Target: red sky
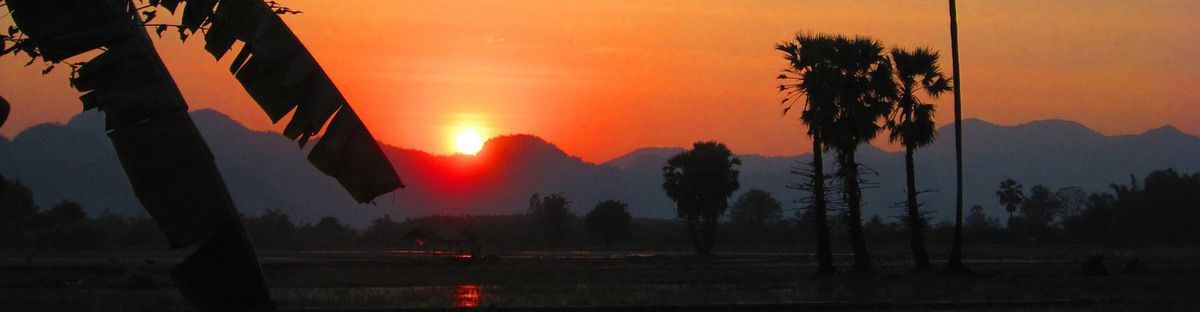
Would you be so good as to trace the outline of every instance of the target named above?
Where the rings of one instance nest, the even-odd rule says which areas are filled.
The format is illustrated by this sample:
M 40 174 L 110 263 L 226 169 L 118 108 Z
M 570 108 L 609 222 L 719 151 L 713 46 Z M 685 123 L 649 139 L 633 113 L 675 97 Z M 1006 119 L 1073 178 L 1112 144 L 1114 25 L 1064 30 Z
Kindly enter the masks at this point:
M 464 1 L 287 0 L 282 3 L 306 13 L 284 18 L 325 68 L 380 141 L 446 155 L 453 151 L 454 130 L 465 125 L 483 127 L 486 137 L 514 133 L 536 134 L 589 161 L 600 162 L 644 146 L 685 146 L 697 140 L 720 140 L 739 153 L 786 155 L 803 153 L 808 142 L 794 116 L 781 117 L 775 78 L 784 63 L 772 46 L 799 31 L 873 36 L 889 46 L 928 46 L 943 52 L 944 66 L 949 73 L 949 40 L 946 1 L 865 1 L 847 4 L 834 1 Z M 1009 125 L 1047 118 L 1073 119 L 1106 134 L 1137 133 L 1169 123 L 1193 135 L 1200 130 L 1200 1 L 1007 1 L 962 1 L 959 5 L 965 116 Z M 216 64 L 203 50 L 200 37 L 184 43 L 169 35 L 156 44 L 193 109 L 215 108 L 256 129 L 276 129 L 226 70 L 228 59 Z M 0 134 L 10 137 L 31 124 L 63 122 L 80 110 L 77 94 L 67 86 L 65 70 L 41 77 L 39 66 L 23 68 L 23 58 L 0 58 L 0 93 L 15 105 L 11 118 Z M 951 117 L 948 97 L 938 100 L 942 122 Z M 0 28 L 12 24 L 9 17 L 2 17 Z

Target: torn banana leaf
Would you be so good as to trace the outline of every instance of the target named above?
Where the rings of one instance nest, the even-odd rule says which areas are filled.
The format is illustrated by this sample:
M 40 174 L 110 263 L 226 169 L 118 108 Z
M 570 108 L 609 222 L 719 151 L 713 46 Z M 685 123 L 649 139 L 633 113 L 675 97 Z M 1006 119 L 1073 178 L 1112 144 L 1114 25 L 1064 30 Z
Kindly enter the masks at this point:
M 275 305 L 271 299 L 252 247 L 245 237 L 244 229 L 238 224 L 232 224 L 210 239 L 193 254 L 171 270 L 171 277 L 185 300 L 194 306 L 207 311 L 274 311 Z
M 172 79 L 163 69 L 155 51 L 149 51 L 134 38 L 108 45 L 109 50 L 96 57 L 79 69 L 77 76 L 72 82 L 79 91 L 90 92 L 80 97 L 85 109 L 99 109 L 105 112 L 106 124 L 107 129 L 114 130 L 170 113 L 186 111 L 187 107 Z
M 344 97 L 313 57 L 291 30 L 262 0 L 221 0 L 209 20 L 211 26 L 206 35 L 205 49 L 218 59 L 222 58 L 239 39 L 245 43 L 231 65 L 231 72 L 273 122 L 279 122 L 291 111 L 292 115 L 283 131 L 283 135 L 305 145 L 309 139 L 317 135 L 336 112 L 343 111 L 338 118 L 351 119 L 340 122 L 350 129 L 334 134 L 332 122 L 321 140 L 344 140 L 354 144 L 334 143 L 321 145 L 308 156 L 315 166 L 335 178 L 358 202 L 368 202 L 380 195 L 403 187 L 394 169 L 369 132 L 350 108 Z M 186 17 L 190 9 L 184 9 Z
M 2 97 L 0 97 L 0 127 L 3 126 L 9 114 L 10 110 L 10 106 L 8 102 Z
M 217 4 L 217 0 L 188 0 L 185 5 L 182 18 L 181 25 L 188 30 L 195 32 L 211 14 L 214 7 Z M 175 10 L 171 10 L 173 14 Z
M 114 130 L 109 135 L 117 152 L 118 157 L 128 176 L 135 193 L 167 238 L 172 250 L 194 244 L 210 237 L 237 221 L 237 214 L 211 154 L 185 112 L 180 111 Z
M 302 148 L 312 137 L 317 135 L 336 112 L 349 106 L 341 93 L 309 52 L 285 23 L 262 0 L 184 0 L 183 24 L 187 29 L 207 24 L 209 28 L 205 35 L 205 49 L 217 59 L 224 57 L 236 40 L 246 43 L 232 62 L 230 70 L 243 87 L 275 124 L 292 114 L 283 131 L 283 135 L 299 142 Z M 335 177 L 358 202 L 368 202 L 380 195 L 403 187 L 393 168 L 364 126 L 354 136 L 371 140 L 370 144 L 326 144 L 322 153 L 334 153 L 329 146 L 346 149 L 357 149 L 350 151 L 337 151 L 337 155 L 350 155 L 330 160 L 328 155 L 310 155 L 309 159 L 325 159 L 323 164 L 313 163 L 322 171 Z M 162 4 L 175 13 L 176 2 Z M 353 118 L 361 125 L 355 114 Z M 324 137 L 334 137 L 328 133 Z
M 165 234 L 172 249 L 182 248 L 205 240 L 236 221 L 237 214 L 210 152 L 187 113 L 186 103 L 153 48 L 145 31 L 105 46 L 109 49 L 82 66 L 73 82 L 76 89 L 87 93 L 80 98 L 86 109 L 98 109 L 104 112 L 109 136 L 137 197 Z
M 76 55 L 98 48 L 107 43 L 117 39 L 126 37 L 136 29 L 130 28 L 124 19 L 130 18 L 123 9 L 124 1 L 111 0 L 6 0 L 7 5 L 12 14 L 13 21 L 36 46 L 46 60 L 57 62 Z
M 374 139 L 351 108 L 345 105 L 334 117 L 323 137 L 315 145 L 308 158 L 317 168 L 326 174 L 334 177 L 351 192 L 351 195 L 361 202 L 370 200 L 378 194 L 386 193 L 403 186 L 400 180 L 396 178 L 389 162 Z
M 207 311 L 273 311 L 274 307 L 248 237 L 241 226 L 236 209 L 210 151 L 187 113 L 186 103 L 158 55 L 136 11 L 124 11 L 112 4 L 129 4 L 120 0 L 7 0 L 16 25 L 29 36 L 29 40 L 50 60 L 65 58 L 100 47 L 108 49 L 82 66 L 72 83 L 80 92 L 88 92 L 80 98 L 86 108 L 104 111 L 110 139 L 125 170 L 135 194 L 166 236 L 172 249 L 196 245 L 201 247 L 172 271 L 172 276 L 188 303 Z M 197 7 L 189 2 L 188 8 Z

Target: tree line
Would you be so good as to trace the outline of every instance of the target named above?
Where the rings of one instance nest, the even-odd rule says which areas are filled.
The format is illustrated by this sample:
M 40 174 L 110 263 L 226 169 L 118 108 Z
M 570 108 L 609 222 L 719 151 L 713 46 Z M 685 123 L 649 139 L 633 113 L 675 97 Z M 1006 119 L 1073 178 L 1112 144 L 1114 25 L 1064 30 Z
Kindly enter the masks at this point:
M 405 236 L 418 229 L 435 239 L 462 239 L 464 234 L 476 236 L 485 251 L 567 249 L 616 250 L 695 250 L 687 220 L 632 218 L 627 204 L 614 200 L 601 201 L 585 214 L 574 215 L 571 201 L 560 194 L 536 197 L 524 214 L 472 216 L 432 216 L 394 220 L 390 215 L 377 218 L 364 227 L 355 227 L 329 216 L 312 223 L 299 222 L 280 209 L 269 209 L 259 215 L 241 217 L 256 247 L 280 249 L 413 248 L 413 240 Z M 1031 186 L 1028 191 L 1017 181 L 1000 181 L 994 201 L 973 205 L 965 217 L 964 230 L 972 242 L 1006 244 L 1073 243 L 1186 243 L 1200 240 L 1200 230 L 1192 225 L 1200 222 L 1200 173 L 1184 174 L 1170 169 L 1153 172 L 1141 179 L 1131 178 L 1128 184 L 1112 184 L 1108 192 L 1085 192 L 1076 187 Z M 152 219 L 103 213 L 90 218 L 77 203 L 65 201 L 43 210 L 35 205 L 29 187 L 0 177 L 0 247 L 70 249 L 125 248 L 162 246 L 166 241 Z M 812 209 L 789 209 L 769 192 L 753 189 L 740 194 L 714 224 L 722 226 L 721 235 L 714 236 L 715 245 L 727 250 L 796 250 L 816 243 L 816 215 Z M 890 246 L 907 243 L 909 236 L 905 212 L 894 215 L 874 215 L 862 223 L 865 241 Z M 931 223 L 922 218 L 930 243 L 950 243 L 954 225 L 948 222 Z M 848 231 L 845 222 L 830 222 L 827 229 L 834 232 Z

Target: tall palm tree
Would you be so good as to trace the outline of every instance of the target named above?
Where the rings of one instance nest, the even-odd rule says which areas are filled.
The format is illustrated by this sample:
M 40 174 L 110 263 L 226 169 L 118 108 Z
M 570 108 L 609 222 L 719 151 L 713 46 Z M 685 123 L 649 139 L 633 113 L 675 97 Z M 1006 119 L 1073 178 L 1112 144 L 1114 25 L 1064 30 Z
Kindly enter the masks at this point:
M 856 159 L 857 147 L 875 138 L 884 126 L 880 123 L 892 112 L 892 103 L 896 95 L 896 86 L 893 80 L 892 65 L 880 41 L 864 37 L 849 38 L 838 36 L 834 43 L 835 51 L 833 59 L 833 92 L 836 103 L 831 126 L 822 130 L 822 140 L 836 151 L 839 166 L 837 174 L 841 183 L 842 199 L 847 207 L 845 218 L 853 251 L 855 269 L 861 273 L 869 273 L 873 271 L 862 228 L 862 202 L 860 165 Z
M 920 92 L 936 98 L 951 88 L 947 78 L 941 71 L 937 63 L 939 54 L 925 47 L 910 51 L 897 48 L 891 50 L 891 57 L 895 67 L 898 90 L 896 106 L 888 123 L 890 141 L 900 143 L 905 146 L 905 154 L 907 214 L 906 222 L 909 232 L 910 247 L 914 258 L 914 271 L 927 271 L 932 269 L 924 241 L 923 233 L 925 222 L 920 213 L 915 182 L 914 153 L 916 149 L 932 143 L 936 134 L 934 118 L 935 106 L 931 103 L 924 103 L 916 96 Z
M 804 100 L 800 120 L 808 129 L 807 133 L 812 142 L 811 180 L 808 189 L 812 194 L 809 208 L 814 220 L 817 247 L 818 275 L 830 275 L 836 273 L 836 268 L 833 264 L 827 213 L 826 186 L 823 162 L 823 154 L 828 148 L 822 144 L 821 129 L 831 127 L 834 107 L 831 77 L 832 69 L 831 60 L 834 38 L 829 36 L 805 34 L 797 34 L 793 41 L 777 44 L 776 49 L 782 52 L 789 65 L 777 78 L 785 81 L 778 88 L 786 94 L 783 100 L 785 114 L 790 111 L 795 103 Z
M 959 60 L 956 4 L 955 0 L 949 0 L 950 27 L 952 46 L 953 86 L 954 100 L 956 176 L 956 200 L 955 207 L 956 215 L 952 250 L 946 268 L 946 272 L 957 275 L 968 275 L 972 273 L 962 264 L 962 232 L 963 210 L 963 181 L 962 135 L 961 100 L 961 80 Z

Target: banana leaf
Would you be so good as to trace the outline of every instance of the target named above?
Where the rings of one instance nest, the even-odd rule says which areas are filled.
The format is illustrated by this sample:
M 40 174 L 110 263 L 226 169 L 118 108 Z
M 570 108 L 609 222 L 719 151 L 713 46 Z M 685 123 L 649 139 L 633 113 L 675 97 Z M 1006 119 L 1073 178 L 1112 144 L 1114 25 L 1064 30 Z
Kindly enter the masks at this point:
M 185 112 L 179 111 L 114 130 L 109 135 L 137 196 L 145 208 L 156 221 L 165 235 L 172 249 L 188 246 L 209 238 L 236 221 L 237 215 L 211 154 Z M 115 115 L 112 111 L 105 115 Z
M 119 25 L 129 25 L 121 22 L 128 17 L 123 9 L 124 1 L 112 0 L 7 0 L 8 7 L 12 14 L 13 20 L 38 48 L 43 58 L 56 62 L 98 48 L 106 43 L 129 35 L 133 29 L 129 27 L 115 27 Z
M 188 0 L 185 5 L 182 18 L 181 25 L 185 28 L 194 32 L 196 30 L 200 27 L 209 16 L 217 3 L 217 0 Z
M 402 186 L 401 181 L 384 169 L 390 168 L 389 162 L 374 139 L 351 108 L 347 106 L 342 108 L 332 120 L 324 136 L 314 147 L 309 156 L 309 161 L 326 174 L 334 177 L 351 191 L 351 195 L 360 200 L 372 198 L 374 194 L 392 191 L 394 185 Z M 382 184 L 378 181 L 388 181 L 395 184 Z M 382 169 L 379 164 L 386 164 Z
M 103 46 L 108 49 L 80 68 L 73 85 L 86 95 L 80 96 L 85 108 L 104 110 L 110 139 L 125 170 L 135 194 L 166 236 L 171 249 L 199 245 L 198 250 L 172 270 L 172 276 L 184 297 L 192 305 L 207 311 L 272 311 L 274 307 L 249 239 L 241 226 L 236 209 L 208 148 L 187 113 L 187 105 L 161 60 L 135 11 L 105 11 L 106 5 L 91 6 L 95 11 L 83 10 L 90 4 L 109 4 L 111 0 L 7 0 L 17 25 L 40 50 L 56 53 L 54 57 L 67 57 Z M 103 36 L 86 37 L 101 29 Z
M 0 97 L 0 127 L 3 126 L 10 112 L 10 106 L 8 102 L 2 97 Z
M 216 236 L 206 242 L 192 255 L 171 270 L 171 277 L 185 300 L 194 306 L 207 311 L 273 311 L 275 307 L 256 262 L 254 250 L 245 238 L 244 229 L 238 224 L 233 224 L 224 229 Z
M 221 0 L 207 21 L 211 26 L 205 37 L 206 43 L 205 49 L 218 59 L 227 54 L 235 40 L 246 43 L 231 64 L 231 72 L 273 122 L 278 122 L 292 112 L 291 119 L 284 128 L 283 135 L 304 145 L 319 133 L 335 112 L 346 111 L 345 116 L 338 112 L 343 121 L 347 130 L 333 131 L 332 121 L 320 140 L 332 140 L 354 144 L 326 144 L 314 149 L 309 156 L 310 161 L 321 171 L 334 177 L 358 202 L 369 202 L 379 195 L 404 187 L 394 169 L 369 132 L 350 108 L 344 97 L 313 57 L 291 30 L 262 0 Z

